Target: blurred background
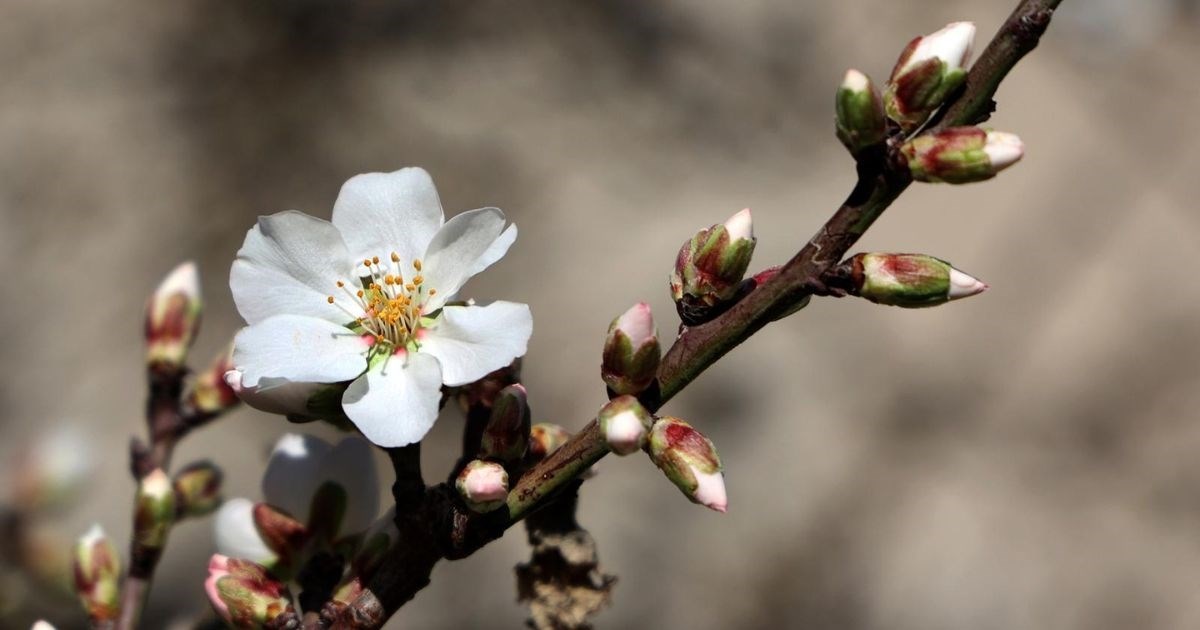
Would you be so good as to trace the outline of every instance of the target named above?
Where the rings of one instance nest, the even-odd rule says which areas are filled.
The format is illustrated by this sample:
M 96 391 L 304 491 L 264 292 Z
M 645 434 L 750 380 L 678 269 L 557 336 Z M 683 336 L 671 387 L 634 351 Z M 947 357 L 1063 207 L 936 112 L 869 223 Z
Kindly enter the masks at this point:
M 66 431 L 84 445 L 76 463 L 91 462 L 89 487 L 69 508 L 37 519 L 32 532 L 50 550 L 60 550 L 97 520 L 125 547 L 133 488 L 127 468 L 127 440 L 144 432 L 141 331 L 143 300 L 174 264 L 195 258 L 203 275 L 207 319 L 192 362 L 202 368 L 240 326 L 227 286 L 229 264 L 256 216 L 294 208 L 327 218 L 341 183 L 354 174 L 421 164 L 433 174 L 448 214 L 486 205 L 501 206 L 521 229 L 516 247 L 468 289 L 477 298 L 531 303 L 536 326 L 524 369 L 536 420 L 580 428 L 604 401 L 598 356 L 607 322 L 637 300 L 650 301 L 666 339 L 677 325 L 665 282 L 678 245 L 694 231 L 751 206 L 759 239 L 754 266 L 780 264 L 804 243 L 851 189 L 854 167 L 832 132 L 832 95 L 846 67 L 858 67 L 882 82 L 908 39 L 958 19 L 977 22 L 981 48 L 1016 2 L 969 0 L 805 2 L 534 2 L 270 0 L 95 3 L 76 0 L 7 0 L 0 12 L 0 253 L 7 297 L 0 313 L 0 456 L 9 470 L 47 434 Z M 619 576 L 612 607 L 596 620 L 599 628 L 1101 629 L 1200 627 L 1200 348 L 1196 174 L 1200 168 L 1200 93 L 1186 75 L 1200 60 L 1200 9 L 1194 0 L 1067 0 L 1043 44 L 1003 85 L 992 124 L 1026 139 L 1027 157 L 995 181 L 962 187 L 915 185 L 886 213 L 856 251 L 920 251 L 947 259 L 993 286 L 985 295 L 932 310 L 904 311 L 853 300 L 817 300 L 799 315 L 772 325 L 711 369 L 663 411 L 692 421 L 715 440 L 726 464 L 731 510 L 722 516 L 687 503 L 645 458 L 605 459 L 582 493 L 581 521 L 597 538 L 604 569 Z M 429 587 L 399 613 L 391 628 L 522 627 L 511 567 L 529 556 L 522 527 L 463 562 L 440 564 Z M 185 440 L 175 465 L 210 456 L 228 471 L 227 495 L 255 497 L 268 448 L 291 424 L 245 408 Z M 146 627 L 181 627 L 208 612 L 201 585 L 212 546 L 210 521 L 176 527 L 152 594 Z M 83 627 L 83 613 L 70 598 L 23 606 L 51 588 L 5 570 L 2 626 L 25 629 L 36 612 L 65 628 Z M 439 478 L 455 459 L 461 416 L 449 407 L 425 445 L 426 478 Z

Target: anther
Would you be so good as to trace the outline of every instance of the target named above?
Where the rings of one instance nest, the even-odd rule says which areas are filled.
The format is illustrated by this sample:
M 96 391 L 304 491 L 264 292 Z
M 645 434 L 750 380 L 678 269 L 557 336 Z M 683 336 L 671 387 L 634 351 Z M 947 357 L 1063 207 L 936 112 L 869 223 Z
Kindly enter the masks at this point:
M 393 252 L 392 252 L 390 257 L 393 263 L 397 263 L 401 260 L 400 259 L 397 253 Z
M 418 259 L 414 259 L 413 264 L 413 266 L 417 272 L 422 271 L 422 262 Z
M 334 296 L 329 296 L 327 297 L 327 301 L 329 304 L 333 304 L 335 301 L 335 300 Z

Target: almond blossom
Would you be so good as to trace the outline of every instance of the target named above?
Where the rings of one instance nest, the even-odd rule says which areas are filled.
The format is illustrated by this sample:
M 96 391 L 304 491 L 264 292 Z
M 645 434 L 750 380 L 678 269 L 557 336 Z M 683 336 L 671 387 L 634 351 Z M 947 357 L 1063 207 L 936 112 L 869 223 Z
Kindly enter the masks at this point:
M 482 307 L 452 300 L 468 279 L 500 259 L 516 239 L 516 230 L 496 207 L 467 211 L 445 221 L 439 197 L 428 172 L 416 167 L 390 173 L 371 173 L 353 177 L 342 187 L 329 222 L 293 210 L 264 217 L 250 230 L 231 270 L 230 286 L 239 312 L 249 325 L 236 336 L 230 382 L 248 404 L 273 411 L 298 412 L 298 397 L 313 393 L 316 384 L 349 383 L 341 397 L 342 412 L 371 441 L 386 448 L 420 441 L 437 419 L 442 386 L 459 386 L 473 382 L 524 354 L 533 327 L 528 305 L 498 301 Z M 269 392 L 280 389 L 284 401 L 273 400 Z

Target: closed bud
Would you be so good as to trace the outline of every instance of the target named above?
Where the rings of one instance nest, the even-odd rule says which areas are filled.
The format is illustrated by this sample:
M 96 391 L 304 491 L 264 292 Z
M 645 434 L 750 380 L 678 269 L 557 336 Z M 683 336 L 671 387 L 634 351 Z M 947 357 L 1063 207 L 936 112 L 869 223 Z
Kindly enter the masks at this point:
M 835 104 L 837 137 L 852 154 L 857 156 L 863 149 L 883 142 L 886 136 L 887 126 L 883 105 L 877 89 L 866 75 L 857 70 L 851 69 L 846 74 L 837 92 Z
M 261 628 L 284 614 L 294 613 L 291 596 L 285 584 L 271 576 L 265 567 L 248 561 L 216 554 L 211 558 L 205 588 L 209 601 L 217 615 L 228 625 L 235 628 Z
M 956 184 L 971 183 L 989 179 L 1021 158 L 1024 151 L 1023 143 L 1015 134 L 992 131 L 967 126 L 950 128 L 934 133 L 921 135 L 905 143 L 901 148 L 914 179 L 923 182 L 942 182 Z
M 523 385 L 515 384 L 506 387 L 495 397 L 490 417 L 482 436 L 479 457 L 491 459 L 507 464 L 516 463 L 524 457 L 527 450 L 531 424 L 531 413 L 527 401 L 527 392 Z
M 155 469 L 140 480 L 136 497 L 134 525 L 134 540 L 141 546 L 150 549 L 160 549 L 165 545 L 168 534 L 176 516 L 176 495 L 171 481 L 165 472 L 161 468 Z
M 163 280 L 149 300 L 146 308 L 145 331 L 148 364 L 174 368 L 182 367 L 198 330 L 202 308 L 198 273 L 195 263 L 189 261 L 178 266 Z
M 473 511 L 479 513 L 491 512 L 504 505 L 508 492 L 508 476 L 503 466 L 498 463 L 476 459 L 468 463 L 459 474 L 456 481 L 456 489 L 468 507 Z
M 609 326 L 602 355 L 601 376 L 608 387 L 618 394 L 637 394 L 649 387 L 656 377 L 661 351 L 650 307 L 645 302 L 639 302 L 613 321 Z
M 303 547 L 309 536 L 307 527 L 291 515 L 269 504 L 263 503 L 258 503 L 253 506 L 252 516 L 256 530 L 268 548 L 285 560 L 290 559 L 292 555 Z
M 884 96 L 887 114 L 906 131 L 911 131 L 923 124 L 966 79 L 965 67 L 970 58 L 976 29 L 971 22 L 955 22 L 934 33 L 916 38 L 903 51 L 894 68 Z
M 540 423 L 530 427 L 529 454 L 535 460 L 543 459 L 564 444 L 571 436 L 570 432 L 559 425 L 548 423 Z
M 913 308 L 933 306 L 978 294 L 986 290 L 988 285 L 952 267 L 949 263 L 931 256 L 919 254 L 865 253 L 856 255 L 841 266 L 841 271 L 849 275 L 852 293 L 879 304 Z
M 235 368 L 232 362 L 232 345 L 218 355 L 207 369 L 198 374 L 188 396 L 188 403 L 191 408 L 200 413 L 212 416 L 222 413 L 236 406 L 240 401 L 234 389 L 226 380 L 226 374 Z
M 678 487 L 689 500 L 723 513 L 727 508 L 727 499 L 720 459 L 711 441 L 685 421 L 671 417 L 664 417 L 654 424 L 649 436 L 650 456 L 663 473 Z
M 635 397 L 627 395 L 615 398 L 607 403 L 599 412 L 598 419 L 601 431 L 610 450 L 619 455 L 627 455 L 637 451 L 645 445 L 653 420 L 650 414 Z
M 174 486 L 179 514 L 183 516 L 202 516 L 213 512 L 221 503 L 222 471 L 208 460 L 190 464 L 175 475 Z
M 681 247 L 671 277 L 672 296 L 685 323 L 695 323 L 706 320 L 719 305 L 732 299 L 737 293 L 751 259 L 756 242 L 753 232 L 750 209 L 744 209 L 725 222 L 700 231 Z
M 75 589 L 89 617 L 94 623 L 113 620 L 118 617 L 119 611 L 121 569 L 119 557 L 116 550 L 99 525 L 93 525 L 91 529 L 77 541 L 73 553 L 73 575 Z
M 29 630 L 56 630 L 55 626 L 44 620 L 36 620 L 33 624 Z

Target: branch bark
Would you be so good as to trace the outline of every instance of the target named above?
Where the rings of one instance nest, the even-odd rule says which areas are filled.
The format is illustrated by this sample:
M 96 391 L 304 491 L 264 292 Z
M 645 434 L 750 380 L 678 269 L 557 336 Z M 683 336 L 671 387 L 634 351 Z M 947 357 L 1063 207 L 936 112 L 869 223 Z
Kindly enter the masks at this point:
M 784 317 L 811 295 L 831 293 L 821 280 L 885 210 L 912 182 L 910 174 L 897 149 L 905 138 L 894 136 L 885 147 L 859 160 L 857 183 L 845 201 L 799 252 L 775 274 L 714 320 L 683 330 L 660 364 L 657 388 L 641 402 L 654 412 L 716 361 L 772 321 Z M 528 470 L 511 489 L 505 510 L 482 516 L 465 511 L 445 485 L 432 488 L 415 519 L 406 519 L 413 530 L 402 547 L 371 580 L 362 596 L 351 605 L 348 618 L 333 626 L 344 628 L 377 628 L 427 584 L 432 567 L 440 558 L 457 559 L 470 554 L 540 507 L 608 452 L 595 419 L 554 453 Z M 994 107 L 992 99 L 998 87 L 1017 62 L 1035 48 L 1061 0 L 1022 0 L 971 68 L 964 87 L 933 121 L 936 128 L 974 124 L 987 118 Z

